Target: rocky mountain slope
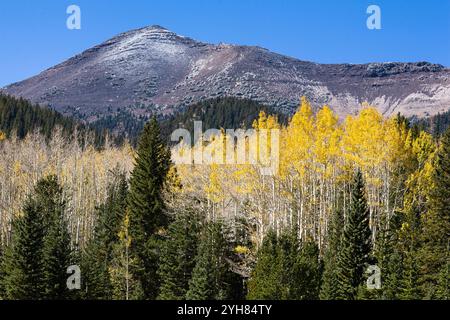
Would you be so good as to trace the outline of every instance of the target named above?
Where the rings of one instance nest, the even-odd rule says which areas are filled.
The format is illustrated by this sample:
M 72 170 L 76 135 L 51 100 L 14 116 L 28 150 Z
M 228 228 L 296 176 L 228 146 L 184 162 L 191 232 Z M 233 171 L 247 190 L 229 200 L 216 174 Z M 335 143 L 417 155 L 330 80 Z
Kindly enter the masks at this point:
M 203 43 L 176 34 L 159 26 L 152 26 L 121 34 L 31 78 L 4 88 L 6 93 L 27 98 L 37 103 L 47 104 L 61 112 L 90 120 L 113 113 L 119 109 L 127 108 L 138 114 L 155 110 L 165 114 L 183 106 L 210 98 L 225 96 L 248 98 L 273 106 L 282 111 L 290 112 L 295 109 L 301 95 L 307 96 L 316 107 L 327 103 L 340 115 L 356 113 L 364 101 L 374 105 L 387 116 L 400 112 L 407 116 L 425 117 L 450 109 L 450 70 L 438 65 L 425 62 L 415 63 L 376 63 L 359 65 L 345 64 L 318 64 L 299 60 L 271 52 L 259 47 L 222 44 L 216 45 Z

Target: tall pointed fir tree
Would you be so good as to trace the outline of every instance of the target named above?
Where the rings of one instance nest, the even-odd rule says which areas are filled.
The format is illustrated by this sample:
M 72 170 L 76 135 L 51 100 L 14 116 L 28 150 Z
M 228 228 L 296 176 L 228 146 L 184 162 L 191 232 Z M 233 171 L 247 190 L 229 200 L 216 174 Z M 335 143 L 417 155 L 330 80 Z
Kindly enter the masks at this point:
M 290 287 L 289 292 L 288 299 L 295 300 L 318 300 L 320 297 L 320 290 L 322 281 L 323 265 L 319 258 L 319 249 L 316 243 L 311 241 L 308 241 L 301 244 L 300 250 L 295 260 L 292 270 L 292 278 L 286 281 Z
M 299 244 L 298 237 L 296 232 L 286 232 L 278 237 L 278 252 L 277 259 L 274 263 L 279 266 L 274 271 L 279 273 L 279 278 L 281 289 L 281 300 L 290 300 L 295 299 L 293 290 L 296 286 L 299 279 L 294 279 L 298 274 L 294 274 L 294 266 L 296 262 L 299 252 Z
M 63 299 L 69 296 L 66 289 L 67 269 L 70 259 L 70 243 L 64 219 L 64 202 L 62 198 L 62 191 L 55 176 L 51 176 L 39 181 L 36 186 L 33 194 L 28 197 L 24 206 L 23 215 L 14 220 L 12 240 L 6 251 L 3 261 L 5 297 L 9 299 Z
M 40 208 L 30 196 L 26 201 L 23 212 L 23 216 L 15 219 L 13 223 L 13 232 L 10 245 L 7 247 L 3 261 L 3 268 L 4 274 L 3 283 L 6 299 L 15 300 L 35 300 L 43 298 L 45 285 L 43 278 L 42 250 L 44 234 L 44 224 Z
M 66 203 L 63 196 L 63 191 L 56 176 L 50 176 L 38 182 L 37 189 L 37 198 L 43 206 L 43 210 L 46 226 L 45 225 L 46 232 L 44 237 L 42 253 L 43 267 L 43 274 L 45 285 L 45 298 L 61 300 L 71 298 L 71 292 L 68 290 L 66 282 L 68 277 L 67 273 L 67 269 L 71 264 L 72 260 L 71 243 L 66 217 L 65 215 Z
M 344 220 L 342 212 L 338 210 L 334 213 L 328 233 L 328 242 L 324 257 L 324 269 L 323 280 L 320 293 L 320 299 L 325 300 L 335 300 L 338 295 L 338 290 L 339 286 L 337 276 L 337 259 L 340 248 L 340 242 L 344 225 Z
M 405 300 L 418 299 L 421 297 L 418 283 L 419 273 L 417 261 L 417 253 L 421 229 L 420 220 L 420 210 L 415 206 L 411 206 L 404 212 L 391 218 L 390 227 L 386 232 L 380 234 L 380 238 L 384 237 L 384 243 L 379 243 L 376 253 L 379 267 L 381 268 L 382 276 L 382 296 L 379 298 L 392 300 L 401 299 Z
M 421 240 L 422 244 L 419 254 L 421 274 L 420 280 L 423 293 L 425 298 L 430 299 L 437 298 L 437 296 L 450 296 L 447 294 L 438 293 L 440 280 L 442 273 L 448 272 L 450 262 L 449 258 L 450 228 L 450 127 L 444 134 L 441 139 L 437 155 L 435 170 L 433 177 L 433 189 L 430 196 L 428 212 L 422 216 L 423 231 Z
M 227 260 L 228 252 L 228 245 L 223 235 L 223 224 L 220 222 L 210 222 L 204 228 L 200 242 L 197 255 L 195 260 L 196 262 L 189 285 L 189 289 L 186 294 L 186 299 L 191 300 L 218 300 L 231 299 L 231 292 L 230 273 Z
M 162 300 L 182 300 L 186 298 L 186 294 L 189 289 L 189 284 L 195 264 L 195 260 L 201 227 L 200 218 L 196 212 L 182 212 L 176 216 L 175 220 L 170 225 L 168 229 L 168 233 L 162 248 L 160 265 L 158 271 L 161 281 L 160 293 L 158 298 Z
M 93 237 L 89 242 L 82 258 L 83 286 L 83 296 L 87 299 L 101 299 L 103 300 L 112 298 L 112 288 L 109 271 L 113 257 L 113 247 L 119 240 L 118 236 L 126 211 L 128 186 L 125 173 L 116 168 L 110 173 L 112 180 L 108 187 L 107 199 L 97 210 L 98 215 Z
M 365 195 L 365 188 L 361 171 L 358 171 L 355 176 L 352 189 L 352 194 L 350 207 L 347 213 L 346 221 L 337 263 L 337 277 L 339 286 L 338 299 L 351 300 L 357 298 L 359 286 L 362 285 L 366 268 L 370 260 L 370 254 L 372 249 L 371 240 L 371 231 L 369 227 L 369 210 Z
M 383 222 L 384 227 L 379 230 L 377 234 L 375 256 L 377 261 L 377 265 L 380 269 L 382 274 L 382 282 L 383 284 L 381 290 L 376 290 L 368 297 L 374 299 L 393 300 L 398 299 L 399 295 L 403 273 L 403 257 L 404 251 L 400 248 L 403 243 L 400 241 L 399 236 L 401 225 L 401 219 L 403 215 L 399 213 L 395 213 L 390 219 L 389 223 Z
M 275 232 L 270 231 L 263 240 L 263 244 L 258 253 L 257 258 L 257 262 L 248 284 L 248 294 L 247 298 L 251 300 L 312 300 L 319 299 L 319 294 L 322 276 L 322 265 L 319 259 L 319 250 L 317 245 L 313 242 L 307 241 L 301 244 L 298 239 L 298 235 L 296 231 L 288 231 L 277 237 Z
M 154 299 L 158 296 L 159 284 L 159 278 L 157 272 L 163 232 L 168 224 L 168 217 L 165 212 L 162 193 L 167 174 L 171 166 L 170 151 L 161 139 L 159 126 L 155 117 L 145 125 L 145 127 L 139 141 L 135 161 L 135 166 L 130 179 L 130 189 L 128 197 L 128 206 L 130 214 L 130 234 L 132 239 L 131 250 L 138 260 L 139 267 L 132 271 L 137 279 L 141 284 L 146 299 Z
M 322 267 L 319 258 L 319 250 L 316 244 L 310 241 L 300 242 L 299 239 L 297 229 L 290 231 L 286 231 L 278 237 L 278 253 L 274 263 L 276 266 L 273 270 L 275 274 L 274 278 L 278 278 L 280 287 L 281 300 L 314 300 L 319 298 L 319 293 L 322 274 Z
M 264 238 L 261 248 L 258 251 L 256 264 L 252 272 L 248 285 L 248 293 L 247 298 L 250 300 L 278 300 L 282 298 L 281 274 L 282 272 L 279 260 L 279 246 L 277 236 L 274 231 L 269 231 Z

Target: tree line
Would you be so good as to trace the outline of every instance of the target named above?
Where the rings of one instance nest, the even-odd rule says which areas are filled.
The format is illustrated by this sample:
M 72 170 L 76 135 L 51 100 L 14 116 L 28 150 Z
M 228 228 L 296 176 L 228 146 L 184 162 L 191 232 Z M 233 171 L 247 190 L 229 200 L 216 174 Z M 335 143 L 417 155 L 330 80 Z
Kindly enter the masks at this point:
M 0 94 L 0 130 L 8 137 L 14 136 L 20 139 L 24 139 L 27 135 L 36 131 L 49 140 L 57 127 L 67 139 L 77 139 L 82 144 L 92 144 L 99 148 L 104 145 L 108 135 L 106 130 L 87 125 L 73 119 L 65 116 L 49 108 L 33 104 L 22 98 L 16 98 L 8 95 Z

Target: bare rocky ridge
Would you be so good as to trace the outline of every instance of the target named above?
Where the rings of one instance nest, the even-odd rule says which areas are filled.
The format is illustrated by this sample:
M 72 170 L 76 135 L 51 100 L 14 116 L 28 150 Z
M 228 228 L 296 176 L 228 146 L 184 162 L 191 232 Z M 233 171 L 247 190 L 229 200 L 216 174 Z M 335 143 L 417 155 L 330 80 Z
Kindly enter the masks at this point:
M 4 88 L 7 93 L 29 99 L 36 103 L 47 104 L 61 112 L 92 120 L 115 111 L 119 108 L 131 108 L 135 113 L 148 112 L 148 107 L 164 113 L 200 100 L 221 96 L 231 96 L 251 99 L 274 106 L 289 113 L 295 109 L 301 95 L 307 96 L 315 106 L 327 104 L 341 116 L 357 112 L 364 101 L 373 104 L 386 116 L 400 112 L 407 116 L 424 117 L 448 110 L 450 106 L 450 70 L 438 65 L 425 62 L 413 63 L 376 63 L 359 65 L 343 64 L 318 64 L 299 60 L 271 52 L 260 47 L 206 44 L 174 33 L 159 26 L 152 26 L 121 34 L 31 78 Z

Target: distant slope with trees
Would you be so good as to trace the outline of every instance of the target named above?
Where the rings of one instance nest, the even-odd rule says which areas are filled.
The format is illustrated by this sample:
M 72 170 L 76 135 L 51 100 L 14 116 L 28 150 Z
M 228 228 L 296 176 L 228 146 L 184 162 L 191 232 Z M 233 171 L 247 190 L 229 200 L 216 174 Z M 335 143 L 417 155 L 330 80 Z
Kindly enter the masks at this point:
M 43 135 L 46 139 L 50 139 L 56 128 L 61 129 L 63 136 L 73 138 L 75 132 L 80 140 L 89 139 L 97 146 L 101 145 L 105 142 L 106 130 L 98 130 L 69 117 L 64 116 L 58 112 L 46 107 L 39 106 L 31 103 L 27 100 L 6 95 L 0 94 L 0 131 L 4 133 L 8 137 L 13 135 L 20 139 L 24 139 L 27 135 L 36 131 Z

